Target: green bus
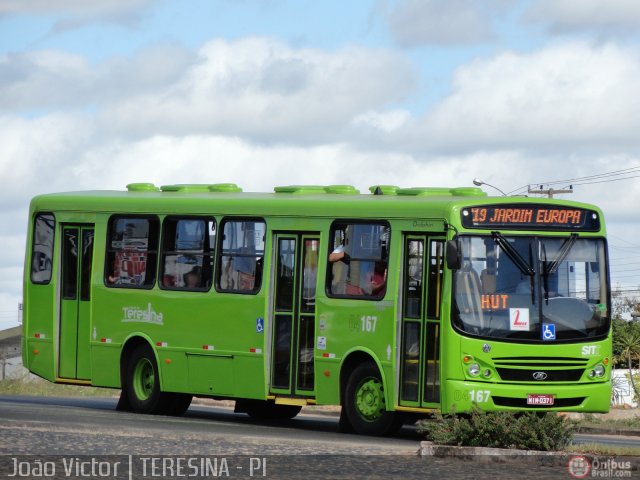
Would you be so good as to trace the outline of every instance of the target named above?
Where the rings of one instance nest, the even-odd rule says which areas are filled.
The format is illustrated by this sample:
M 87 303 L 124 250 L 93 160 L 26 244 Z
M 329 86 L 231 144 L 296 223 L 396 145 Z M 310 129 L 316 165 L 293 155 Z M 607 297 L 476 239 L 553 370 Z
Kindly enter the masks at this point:
M 31 203 L 24 278 L 23 363 L 33 373 L 53 382 L 121 388 L 119 408 L 144 413 L 182 415 L 194 396 L 236 400 L 236 411 L 260 418 L 293 418 L 304 405 L 340 405 L 343 430 L 380 435 L 392 433 L 408 416 L 469 411 L 474 405 L 484 410 L 607 412 L 610 404 L 612 351 L 607 247 L 602 212 L 594 206 L 570 201 L 520 197 L 489 197 L 479 188 L 402 188 L 386 185 L 373 186 L 365 195 L 350 185 L 274 187 L 274 193 L 247 193 L 234 184 L 156 186 L 139 182 L 122 191 L 71 192 L 36 196 Z

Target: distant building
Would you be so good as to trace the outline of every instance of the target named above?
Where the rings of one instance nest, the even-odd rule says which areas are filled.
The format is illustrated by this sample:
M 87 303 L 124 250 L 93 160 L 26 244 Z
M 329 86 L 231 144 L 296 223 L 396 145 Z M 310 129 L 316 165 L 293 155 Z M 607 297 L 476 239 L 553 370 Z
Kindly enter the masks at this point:
M 15 327 L 0 331 L 0 380 L 19 375 L 22 371 L 21 344 L 22 330 L 22 326 Z
M 620 405 L 629 405 L 633 407 L 637 407 L 638 403 L 634 401 L 634 392 L 629 380 L 629 369 L 614 369 L 612 372 L 612 406 Z M 636 379 L 636 384 L 640 389 L 640 370 L 632 370 L 633 374 Z

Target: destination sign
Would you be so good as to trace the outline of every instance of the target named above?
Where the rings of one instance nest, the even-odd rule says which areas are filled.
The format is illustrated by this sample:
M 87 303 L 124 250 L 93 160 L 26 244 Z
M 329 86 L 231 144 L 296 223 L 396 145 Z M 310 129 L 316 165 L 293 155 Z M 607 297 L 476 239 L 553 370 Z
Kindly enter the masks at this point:
M 589 210 L 571 207 L 542 205 L 524 205 L 499 205 L 468 207 L 463 209 L 461 213 L 462 225 L 466 228 L 492 228 L 499 227 L 509 229 L 544 229 L 567 230 L 599 231 L 600 221 L 597 213 Z

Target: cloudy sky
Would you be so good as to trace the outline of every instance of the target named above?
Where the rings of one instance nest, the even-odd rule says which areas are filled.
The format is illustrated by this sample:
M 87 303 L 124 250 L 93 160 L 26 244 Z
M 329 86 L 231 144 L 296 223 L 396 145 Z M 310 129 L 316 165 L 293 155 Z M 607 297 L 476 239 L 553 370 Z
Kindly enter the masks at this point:
M 596 203 L 604 209 L 609 228 L 613 283 L 633 293 L 640 283 L 640 93 L 640 2 L 634 0 L 183 0 L 0 0 L 0 329 L 17 324 L 29 198 L 40 193 L 80 189 L 123 189 L 128 182 L 181 183 L 235 182 L 248 191 L 267 191 L 280 184 L 350 183 L 363 190 L 376 183 L 410 186 L 470 186 L 476 176 L 508 192 L 524 193 L 528 184 L 557 188 L 574 185 L 572 199 Z

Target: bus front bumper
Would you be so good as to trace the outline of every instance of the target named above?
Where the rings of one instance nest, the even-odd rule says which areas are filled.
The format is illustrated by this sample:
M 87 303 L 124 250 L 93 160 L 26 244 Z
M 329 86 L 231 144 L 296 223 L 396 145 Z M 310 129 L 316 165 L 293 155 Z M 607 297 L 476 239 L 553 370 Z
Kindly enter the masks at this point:
M 450 413 L 454 411 L 459 413 L 471 411 L 473 403 L 482 410 L 490 411 L 497 410 L 566 411 L 604 413 L 609 411 L 611 398 L 611 381 L 592 383 L 566 384 L 498 384 L 494 383 L 453 380 L 446 380 L 442 407 L 443 413 Z

